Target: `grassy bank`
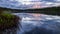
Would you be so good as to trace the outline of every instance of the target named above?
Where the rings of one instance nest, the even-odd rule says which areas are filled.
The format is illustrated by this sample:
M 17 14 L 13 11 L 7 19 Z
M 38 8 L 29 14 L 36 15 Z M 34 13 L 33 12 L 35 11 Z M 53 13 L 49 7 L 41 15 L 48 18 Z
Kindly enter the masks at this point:
M 17 27 L 19 21 L 19 17 L 18 16 L 7 13 L 1 13 L 0 16 L 0 30 L 5 29 L 11 28 L 15 26 Z

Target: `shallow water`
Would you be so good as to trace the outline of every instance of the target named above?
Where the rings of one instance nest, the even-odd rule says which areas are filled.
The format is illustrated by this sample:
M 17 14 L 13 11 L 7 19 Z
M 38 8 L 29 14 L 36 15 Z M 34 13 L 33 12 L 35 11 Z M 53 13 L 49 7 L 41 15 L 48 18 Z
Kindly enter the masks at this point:
M 10 33 L 11 34 L 24 34 L 26 32 L 32 31 L 30 30 L 37 28 L 35 27 L 40 28 L 44 28 L 48 30 L 52 30 L 52 34 L 60 34 L 60 16 L 56 16 L 50 15 L 41 14 L 29 13 L 12 13 L 15 15 L 20 16 L 18 17 L 22 18 L 21 23 L 22 28 L 21 29 L 19 24 L 19 30 L 15 29 L 15 28 L 11 30 L 9 30 L 8 33 L 7 33 L 5 32 L 8 32 L 6 31 L 3 32 L 7 34 Z

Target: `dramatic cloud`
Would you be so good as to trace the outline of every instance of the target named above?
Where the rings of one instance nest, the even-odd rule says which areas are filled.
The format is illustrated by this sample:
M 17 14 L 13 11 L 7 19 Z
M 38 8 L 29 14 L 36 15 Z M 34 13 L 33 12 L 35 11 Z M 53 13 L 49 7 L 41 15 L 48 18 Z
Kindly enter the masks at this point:
M 0 0 L 0 7 L 4 7 L 16 9 L 21 9 L 34 8 L 40 8 L 49 7 L 56 6 L 60 6 L 60 0 Z

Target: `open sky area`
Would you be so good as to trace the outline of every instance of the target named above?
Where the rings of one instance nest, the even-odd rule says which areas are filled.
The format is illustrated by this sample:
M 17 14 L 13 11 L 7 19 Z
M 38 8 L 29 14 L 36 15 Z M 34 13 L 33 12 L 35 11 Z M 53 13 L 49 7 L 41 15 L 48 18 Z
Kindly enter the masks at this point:
M 40 8 L 49 7 L 56 6 L 60 6 L 60 0 L 0 0 L 0 7 L 4 7 L 16 9 L 21 9 L 34 8 Z

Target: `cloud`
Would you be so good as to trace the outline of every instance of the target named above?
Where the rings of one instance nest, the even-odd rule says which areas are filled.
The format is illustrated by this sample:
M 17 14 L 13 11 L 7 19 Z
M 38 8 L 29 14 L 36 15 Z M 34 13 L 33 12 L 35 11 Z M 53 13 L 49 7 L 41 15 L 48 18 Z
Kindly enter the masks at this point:
M 60 6 L 60 2 L 59 2 L 56 0 L 56 2 L 52 2 L 46 1 L 41 1 L 41 3 L 40 4 L 41 8 L 48 7 L 56 6 Z
M 5 7 L 16 9 L 20 9 L 23 8 L 21 9 L 32 8 L 40 8 L 49 7 L 56 6 L 60 6 L 60 0 L 0 0 L 0 6 Z
M 56 2 L 53 0 L 41 0 L 41 1 L 52 2 Z
M 60 0 L 52 0 L 54 1 L 50 0 L 42 0 L 44 1 L 40 0 L 40 1 L 31 2 L 32 6 L 28 8 L 40 8 L 49 7 L 56 6 L 60 6 L 60 1 L 59 3 Z M 32 5 L 32 3 L 33 3 L 33 4 Z
M 59 6 L 60 4 L 60 3 L 51 2 L 47 2 L 46 5 L 53 6 Z
M 53 0 L 59 2 L 60 2 L 60 0 Z

